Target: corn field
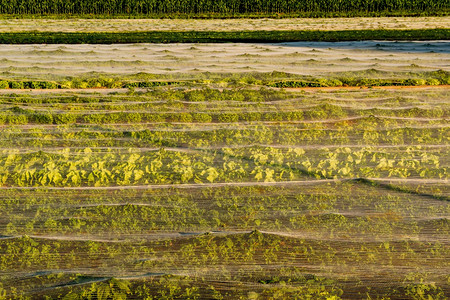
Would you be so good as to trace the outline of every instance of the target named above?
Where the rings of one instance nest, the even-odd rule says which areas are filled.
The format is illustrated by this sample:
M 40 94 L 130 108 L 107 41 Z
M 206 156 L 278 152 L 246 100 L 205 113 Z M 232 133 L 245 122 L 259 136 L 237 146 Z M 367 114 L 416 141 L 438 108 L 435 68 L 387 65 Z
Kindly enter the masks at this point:
M 409 11 L 420 12 L 428 11 L 435 12 L 449 11 L 450 2 L 442 0 L 315 0 L 198 0 L 0 0 L 0 14 L 104 14 L 108 15 L 119 14 L 129 14 L 134 15 L 179 13 L 184 14 L 213 13 L 229 14 L 248 13 L 345 13 L 351 12 L 366 13 Z

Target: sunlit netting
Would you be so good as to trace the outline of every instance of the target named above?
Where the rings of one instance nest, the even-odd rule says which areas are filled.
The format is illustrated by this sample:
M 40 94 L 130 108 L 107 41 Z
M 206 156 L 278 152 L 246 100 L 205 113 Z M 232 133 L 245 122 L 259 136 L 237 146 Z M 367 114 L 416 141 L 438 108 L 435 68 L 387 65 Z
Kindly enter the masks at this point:
M 380 52 L 394 56 L 395 63 L 380 58 L 378 70 L 359 71 L 375 58 L 360 50 L 346 51 L 347 60 L 333 53 L 329 61 L 310 62 L 330 70 L 330 64 L 345 64 L 352 72 L 334 74 L 320 70 L 310 75 L 325 80 L 348 77 L 398 80 L 422 80 L 428 86 L 372 88 L 315 88 L 280 90 L 269 84 L 289 79 L 289 73 L 280 79 L 267 62 L 263 63 L 264 74 L 253 73 L 231 78 L 229 74 L 209 73 L 190 71 L 182 75 L 162 72 L 181 81 L 174 86 L 85 89 L 94 76 L 83 74 L 89 69 L 114 67 L 117 62 L 88 62 L 91 46 L 86 46 L 75 64 L 68 49 L 39 50 L 27 45 L 10 54 L 22 57 L 4 78 L 17 83 L 52 80 L 68 86 L 48 90 L 4 89 L 0 95 L 0 297 L 28 297 L 38 299 L 48 295 L 68 299 L 100 299 L 103 292 L 131 299 L 261 299 L 361 299 L 365 298 L 420 299 L 417 295 L 430 295 L 431 299 L 445 299 L 449 294 L 450 187 L 448 183 L 449 151 L 449 92 L 447 86 L 432 87 L 429 80 L 447 80 L 449 72 L 436 70 L 445 54 L 412 53 L 406 62 L 398 62 L 403 52 Z M 144 82 L 139 65 L 152 66 L 136 57 L 136 69 L 127 63 L 105 76 L 121 82 Z M 27 57 L 38 52 L 46 59 L 53 59 L 51 76 L 38 65 L 30 69 Z M 276 46 L 254 46 L 252 51 L 280 50 Z M 423 73 L 410 65 L 414 56 L 416 64 L 428 64 Z M 61 74 L 75 66 L 73 72 L 65 84 Z M 235 71 L 239 63 L 234 56 L 227 59 Z M 366 56 L 366 62 L 353 62 L 353 55 Z M 183 63 L 171 61 L 177 71 L 184 70 Z M 311 55 L 327 53 L 327 48 L 317 48 Z M 147 46 L 156 54 L 164 46 Z M 295 55 L 283 53 L 284 60 Z

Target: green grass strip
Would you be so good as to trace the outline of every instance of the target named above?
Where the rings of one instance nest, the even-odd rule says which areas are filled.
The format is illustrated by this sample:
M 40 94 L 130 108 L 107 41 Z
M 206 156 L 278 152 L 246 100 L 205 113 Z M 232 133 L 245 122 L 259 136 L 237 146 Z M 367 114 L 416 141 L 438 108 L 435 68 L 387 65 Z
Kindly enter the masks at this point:
M 255 31 L 221 32 L 214 31 L 204 32 L 193 31 L 183 32 L 149 31 L 151 32 L 127 32 L 107 33 L 101 32 L 79 33 L 45 32 L 30 32 L 0 33 L 0 44 L 98 44 L 121 43 L 223 43 L 231 42 L 252 43 L 286 42 L 301 41 L 326 41 L 330 42 L 345 41 L 378 40 L 444 40 L 449 38 L 450 34 L 450 29 L 430 29 L 408 30 L 382 30 L 356 30 L 334 31 Z

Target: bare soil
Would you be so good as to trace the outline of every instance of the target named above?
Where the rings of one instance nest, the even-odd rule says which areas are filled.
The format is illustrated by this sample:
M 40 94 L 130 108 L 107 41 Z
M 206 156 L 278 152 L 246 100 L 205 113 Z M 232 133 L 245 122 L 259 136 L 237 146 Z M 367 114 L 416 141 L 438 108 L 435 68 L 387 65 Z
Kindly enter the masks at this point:
M 71 19 L 67 20 L 45 19 L 6 19 L 0 20 L 0 32 L 19 32 L 23 31 L 58 32 L 116 32 L 139 31 L 211 31 L 274 30 L 351 30 L 374 29 L 427 29 L 450 28 L 450 17 L 383 17 L 381 18 L 297 18 L 275 19 L 266 18 L 262 19 L 213 19 L 209 20 L 189 19 Z

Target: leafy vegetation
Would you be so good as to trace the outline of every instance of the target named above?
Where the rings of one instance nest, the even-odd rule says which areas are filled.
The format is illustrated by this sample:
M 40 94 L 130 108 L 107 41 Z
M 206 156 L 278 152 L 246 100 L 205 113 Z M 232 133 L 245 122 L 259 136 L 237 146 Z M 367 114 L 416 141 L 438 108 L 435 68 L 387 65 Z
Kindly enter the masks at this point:
M 141 297 L 145 299 L 210 298 L 217 299 L 239 297 L 247 299 L 257 296 L 263 298 L 307 297 L 317 299 L 340 299 L 353 295 L 371 297 L 374 293 L 359 282 L 327 278 L 309 273 L 313 266 L 318 266 L 322 272 L 331 267 L 339 275 L 357 266 L 355 256 L 366 263 L 365 272 L 370 270 L 376 276 L 382 276 L 383 271 L 402 267 L 411 270 L 408 265 L 431 259 L 438 263 L 444 263 L 448 250 L 438 244 L 431 245 L 421 242 L 396 242 L 348 243 L 312 240 L 283 237 L 254 230 L 249 233 L 237 234 L 224 236 L 220 234 L 205 234 L 190 238 L 145 242 L 131 242 L 113 243 L 109 242 L 55 241 L 25 237 L 2 241 L 0 247 L 8 259 L 6 266 L 11 270 L 27 269 L 32 270 L 42 267 L 53 268 L 55 272 L 34 275 L 27 283 L 31 286 L 46 285 L 56 282 L 61 283 L 56 296 L 66 299 L 121 299 Z M 414 299 L 430 295 L 436 299 L 444 299 L 445 293 L 441 287 L 423 282 L 430 276 L 416 271 L 398 275 L 390 276 L 400 284 L 386 284 L 379 296 L 396 298 L 404 296 Z M 106 277 L 84 276 L 80 274 L 69 275 L 55 270 L 53 266 L 85 268 L 95 262 L 99 269 L 115 269 L 126 274 L 148 272 L 146 276 L 138 281 L 120 280 Z M 192 275 L 171 275 L 166 273 L 173 268 Z M 243 282 L 239 285 L 224 286 L 220 283 L 224 280 Z M 21 293 L 9 288 L 10 295 L 18 297 Z M 445 280 L 445 276 L 432 276 L 436 280 Z M 243 264 L 248 266 L 244 269 L 232 271 Z M 27 264 L 28 259 L 36 262 L 32 267 Z M 208 276 L 202 276 L 207 265 Z M 361 270 L 353 273 L 358 276 L 363 275 Z M 440 272 L 444 271 L 445 267 L 437 267 Z M 271 268 L 281 264 L 281 268 Z M 248 292 L 248 285 L 253 288 Z M 364 279 L 363 284 L 370 282 Z M 421 270 L 427 269 L 422 265 Z M 106 255 L 108 259 L 101 259 Z
M 136 43 L 253 43 L 291 42 L 300 41 L 329 41 L 333 42 L 342 41 L 383 40 L 445 40 L 449 35 L 450 29 L 411 29 L 389 30 L 384 29 L 370 30 L 323 31 L 238 31 L 234 32 L 216 31 L 191 31 L 187 32 L 177 31 L 119 32 L 87 32 L 83 33 L 43 32 L 12 32 L 0 33 L 0 44 L 87 44 Z
M 331 73 L 318 77 L 279 72 L 224 74 L 201 72 L 162 75 L 142 73 L 126 75 L 90 73 L 78 76 L 2 72 L 0 105 L 0 299 L 324 299 L 449 299 L 449 174 L 448 74 L 447 70 L 412 70 L 401 72 L 372 69 Z M 404 86 L 426 85 L 419 88 L 348 88 L 344 86 L 381 86 L 386 84 Z M 282 89 L 297 86 L 338 86 L 334 89 Z
M 205 100 L 205 97 L 209 99 L 232 99 L 249 101 L 251 97 L 256 102 L 259 95 L 256 91 L 246 90 L 239 94 L 235 91 L 226 91 L 221 93 L 217 90 L 211 89 L 203 89 L 204 85 L 212 84 L 242 89 L 243 86 L 261 86 L 283 88 L 322 87 L 362 87 L 385 86 L 415 86 L 426 85 L 433 86 L 450 84 L 450 72 L 443 70 L 416 72 L 382 72 L 375 69 L 369 69 L 356 72 L 347 72 L 331 74 L 326 77 L 317 77 L 293 74 L 282 72 L 231 74 L 217 74 L 205 73 L 186 79 L 174 77 L 170 75 L 161 75 L 146 73 L 127 75 L 112 75 L 103 74 L 99 76 L 86 75 L 78 77 L 65 77 L 50 81 L 6 79 L 0 80 L 0 89 L 69 89 L 102 88 L 116 89 L 120 88 L 137 89 L 176 86 L 185 86 L 190 85 L 195 88 L 201 87 L 200 91 L 191 91 L 184 96 L 180 93 L 165 94 L 175 100 L 185 99 L 192 102 Z M 266 89 L 265 93 L 271 93 Z
M 0 276 L 3 297 L 20 299 L 49 297 L 67 299 L 201 299 L 267 299 L 276 298 L 325 299 L 372 298 L 443 299 L 448 295 L 447 280 L 448 256 L 447 237 L 449 233 L 448 178 L 448 107 L 440 101 L 447 93 L 445 89 L 384 91 L 373 89 L 349 91 L 298 92 L 240 87 L 218 88 L 180 81 L 177 87 L 163 86 L 122 93 L 6 94 L 0 96 L 2 126 L 0 130 L 1 235 L 0 242 L 0 270 L 16 274 L 25 270 L 29 274 L 18 283 L 9 275 Z M 290 74 L 278 74 L 279 78 L 289 78 Z

